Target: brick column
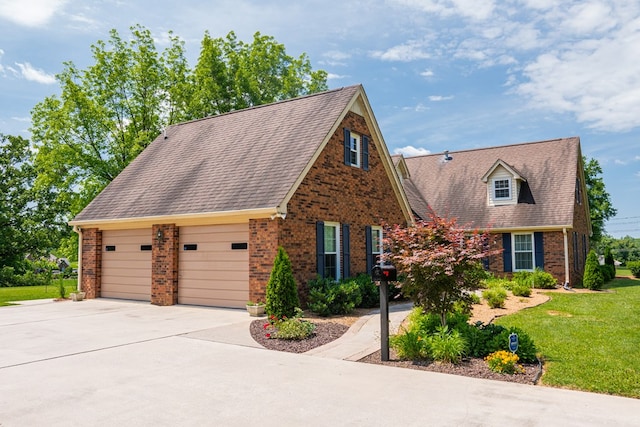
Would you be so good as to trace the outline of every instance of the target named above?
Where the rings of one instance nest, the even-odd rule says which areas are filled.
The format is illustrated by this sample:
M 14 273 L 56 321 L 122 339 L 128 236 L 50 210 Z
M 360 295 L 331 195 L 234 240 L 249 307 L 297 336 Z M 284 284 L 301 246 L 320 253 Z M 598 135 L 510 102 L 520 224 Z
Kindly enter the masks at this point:
M 265 301 L 266 288 L 277 252 L 279 239 L 279 230 L 282 219 L 278 218 L 273 220 L 269 219 L 250 219 L 249 224 L 249 299 L 252 301 Z
M 152 226 L 153 239 L 152 252 L 152 273 L 151 296 L 151 303 L 155 305 L 164 306 L 177 304 L 178 300 L 178 268 L 179 228 L 174 224 L 161 224 Z M 158 238 L 158 232 L 162 235 Z
M 96 228 L 82 229 L 82 251 L 81 286 L 81 290 L 86 293 L 86 298 L 95 298 L 101 296 L 101 272 L 102 250 L 102 232 Z

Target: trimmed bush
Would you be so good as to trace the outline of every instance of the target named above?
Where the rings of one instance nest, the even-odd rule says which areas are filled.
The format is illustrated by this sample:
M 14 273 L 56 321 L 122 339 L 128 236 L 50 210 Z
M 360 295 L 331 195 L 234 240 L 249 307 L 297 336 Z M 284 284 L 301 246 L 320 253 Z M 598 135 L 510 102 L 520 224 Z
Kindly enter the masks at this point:
M 528 297 L 531 295 L 532 291 L 531 287 L 527 284 L 515 283 L 514 284 L 511 289 L 512 292 L 514 296 L 517 296 Z
M 640 278 L 640 261 L 629 261 L 626 263 L 626 267 L 629 268 L 634 277 L 639 278 Z
M 522 362 L 527 363 L 534 363 L 537 359 L 536 354 L 537 350 L 533 341 L 524 331 L 516 327 L 509 328 L 505 328 L 496 335 L 495 335 L 486 343 L 486 350 L 490 353 L 500 350 L 509 350 L 509 335 L 515 332 L 518 336 L 519 345 L 516 353 Z
M 269 280 L 266 287 L 266 303 L 265 310 L 268 315 L 272 315 L 279 319 L 285 317 L 294 317 L 297 308 L 300 304 L 297 287 L 289 258 L 283 247 L 279 247 L 274 263 Z
M 370 276 L 366 274 L 359 274 L 354 280 L 358 285 L 360 289 L 361 297 L 361 302 L 358 307 L 369 308 L 379 307 L 380 296 L 379 289 L 377 285 L 372 281 Z
M 344 282 L 337 282 L 331 279 L 326 279 L 318 278 L 308 283 L 309 290 L 308 305 L 312 312 L 324 317 L 336 314 L 347 314 L 362 303 L 362 296 L 361 289 L 357 281 L 353 280 L 349 280 Z
M 604 264 L 608 267 L 610 271 L 610 276 L 612 280 L 616 277 L 616 273 L 615 260 L 612 253 L 610 248 L 606 246 L 604 253 Z
M 531 288 L 546 289 L 552 289 L 556 287 L 557 281 L 552 275 L 539 268 L 533 271 L 522 271 L 514 273 L 513 280 L 516 284 L 523 285 L 527 285 Z
M 589 289 L 593 290 L 597 290 L 601 289 L 604 283 L 604 277 L 601 271 L 597 256 L 594 250 L 591 250 L 588 255 L 586 259 L 585 268 L 583 278 L 583 286 Z
M 483 297 L 487 302 L 490 308 L 503 308 L 507 297 L 507 292 L 504 288 L 500 287 L 494 287 L 485 290 L 481 293 Z

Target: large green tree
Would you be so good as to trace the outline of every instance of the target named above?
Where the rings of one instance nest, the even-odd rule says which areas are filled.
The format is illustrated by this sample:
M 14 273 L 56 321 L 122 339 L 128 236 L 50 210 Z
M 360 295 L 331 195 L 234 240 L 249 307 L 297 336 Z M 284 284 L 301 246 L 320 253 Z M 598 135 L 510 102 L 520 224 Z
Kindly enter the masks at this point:
M 35 256 L 46 253 L 56 246 L 61 230 L 60 217 L 50 210 L 52 195 L 44 191 L 38 191 L 33 188 L 36 173 L 31 160 L 31 152 L 28 140 L 20 137 L 0 134 L 0 267 L 7 266 L 13 267 L 19 270 L 26 255 L 30 254 Z
M 71 62 L 66 62 L 64 70 L 56 77 L 62 89 L 60 96 L 51 96 L 35 106 L 32 113 L 32 134 L 37 150 L 36 165 L 38 172 L 37 187 L 49 189 L 57 194 L 55 206 L 69 217 L 75 215 L 151 142 L 165 126 L 178 122 L 293 97 L 326 89 L 326 71 L 312 71 L 309 60 L 304 54 L 297 58 L 287 55 L 283 46 L 270 37 L 256 33 L 252 43 L 238 42 L 233 31 L 224 38 L 213 39 L 205 33 L 199 58 L 194 69 L 190 68 L 185 58 L 184 42 L 170 33 L 169 46 L 159 53 L 150 31 L 140 26 L 131 27 L 131 37 L 126 41 L 113 29 L 108 41 L 99 41 L 90 47 L 96 63 L 81 71 Z
M 588 159 L 583 157 L 585 177 L 585 181 L 590 212 L 590 216 L 593 234 L 590 238 L 592 246 L 596 246 L 598 242 L 602 239 L 604 232 L 604 221 L 615 216 L 617 212 L 611 202 L 610 196 L 606 189 L 602 175 L 603 171 L 599 163 L 596 159 Z

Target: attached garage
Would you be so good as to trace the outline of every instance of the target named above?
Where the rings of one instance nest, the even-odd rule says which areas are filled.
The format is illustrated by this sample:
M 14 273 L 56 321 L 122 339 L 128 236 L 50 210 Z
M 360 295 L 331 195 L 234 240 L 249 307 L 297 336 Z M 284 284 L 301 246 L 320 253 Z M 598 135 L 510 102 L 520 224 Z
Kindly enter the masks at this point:
M 102 270 L 101 297 L 116 298 L 133 300 L 150 301 L 151 285 L 152 236 L 151 229 L 136 229 L 132 230 L 104 230 L 102 237 Z
M 244 307 L 249 298 L 249 253 L 248 249 L 249 235 L 249 229 L 248 224 L 238 224 L 203 226 L 192 226 L 180 227 L 179 233 L 178 304 L 187 304 L 224 307 Z

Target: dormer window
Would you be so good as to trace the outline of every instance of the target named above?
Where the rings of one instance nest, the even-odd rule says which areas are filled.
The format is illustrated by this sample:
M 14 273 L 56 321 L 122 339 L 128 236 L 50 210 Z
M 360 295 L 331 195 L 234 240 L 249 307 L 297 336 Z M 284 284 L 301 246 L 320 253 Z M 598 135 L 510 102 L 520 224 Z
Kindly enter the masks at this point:
M 501 179 L 494 179 L 493 184 L 494 200 L 498 201 L 511 200 L 511 179 L 505 179 L 499 178 Z
M 530 193 L 526 178 L 517 170 L 512 166 L 503 161 L 498 159 L 482 178 L 482 181 L 487 184 L 487 201 L 489 206 L 498 206 L 515 204 L 520 203 L 534 203 L 532 195 Z M 519 196 L 523 196 L 522 202 Z

